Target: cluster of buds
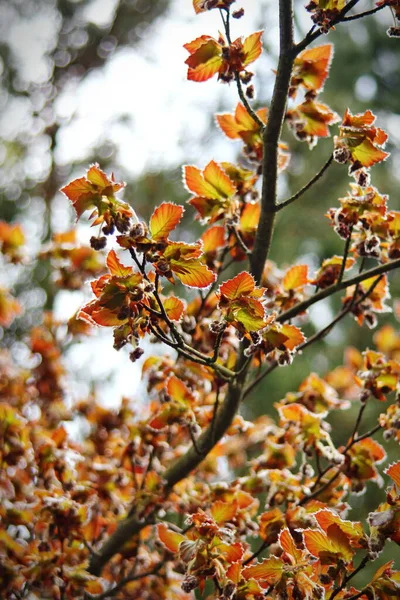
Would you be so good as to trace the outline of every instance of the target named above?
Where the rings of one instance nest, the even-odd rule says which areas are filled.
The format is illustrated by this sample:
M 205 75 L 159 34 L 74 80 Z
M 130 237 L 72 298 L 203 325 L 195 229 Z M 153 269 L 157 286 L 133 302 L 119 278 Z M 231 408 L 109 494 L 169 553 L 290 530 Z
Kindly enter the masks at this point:
M 321 9 L 317 1 L 311 0 L 312 1 L 306 6 L 306 10 L 313 13 L 311 16 L 313 22 L 320 27 L 322 33 L 327 34 L 334 24 L 340 13 L 339 9 Z

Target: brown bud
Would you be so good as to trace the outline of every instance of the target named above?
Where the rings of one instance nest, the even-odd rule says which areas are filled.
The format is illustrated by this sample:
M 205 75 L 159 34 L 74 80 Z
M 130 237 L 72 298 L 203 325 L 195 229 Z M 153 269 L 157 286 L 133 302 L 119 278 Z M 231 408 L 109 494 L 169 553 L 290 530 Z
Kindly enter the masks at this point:
M 98 251 L 104 249 L 107 243 L 107 239 L 104 236 L 97 238 L 93 235 L 90 239 L 90 245 L 93 249 Z

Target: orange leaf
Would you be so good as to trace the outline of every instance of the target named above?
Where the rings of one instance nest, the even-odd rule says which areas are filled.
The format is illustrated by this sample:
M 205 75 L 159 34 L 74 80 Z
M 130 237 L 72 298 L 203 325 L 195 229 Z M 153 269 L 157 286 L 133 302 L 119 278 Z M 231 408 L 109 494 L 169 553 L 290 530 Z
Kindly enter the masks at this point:
M 215 161 L 210 161 L 203 171 L 193 166 L 184 166 L 184 176 L 187 189 L 194 194 L 201 196 L 218 200 L 225 198 L 229 198 L 236 193 L 236 187 L 227 175 Z
M 114 250 L 111 250 L 107 256 L 106 263 L 111 275 L 119 277 L 125 277 L 133 273 L 133 267 L 125 266 L 121 263 Z
M 164 300 L 163 305 L 169 319 L 173 321 L 177 322 L 181 320 L 185 309 L 185 303 L 181 299 L 171 296 Z
M 149 227 L 152 239 L 157 241 L 166 239 L 171 231 L 175 229 L 181 220 L 184 208 L 173 203 L 167 203 L 165 202 L 155 209 L 149 221 Z
M 180 543 L 186 540 L 186 537 L 176 532 L 169 529 L 165 523 L 158 523 L 157 528 L 158 535 L 160 540 L 170 552 L 175 553 L 179 552 L 179 547 Z
M 0 326 L 7 328 L 22 311 L 22 307 L 18 300 L 11 295 L 7 289 L 0 287 Z
M 218 72 L 223 62 L 222 51 L 222 47 L 216 40 L 209 36 L 202 36 L 189 43 L 184 45 L 184 48 L 190 52 L 190 55 L 185 62 L 188 66 L 188 71 L 187 78 L 192 81 L 201 82 L 208 80 Z
M 203 250 L 204 254 L 210 254 L 215 252 L 226 245 L 225 232 L 225 228 L 222 226 L 217 226 L 217 225 L 208 229 L 202 234 L 201 239 L 203 243 Z
M 272 555 L 272 557 L 265 559 L 259 564 L 245 568 L 242 572 L 245 579 L 253 578 L 256 580 L 260 580 L 264 581 L 270 585 L 274 585 L 280 581 L 284 572 L 284 563 L 278 558 Z
M 393 481 L 396 485 L 399 491 L 400 491 L 400 461 L 391 465 L 385 470 L 385 474 L 389 475 Z
M 354 165 L 354 170 L 363 167 L 368 168 L 376 163 L 386 159 L 389 154 L 383 151 L 380 147 L 384 146 L 388 136 L 382 129 L 373 126 L 376 118 L 374 114 L 369 110 L 364 113 L 354 115 L 347 109 L 344 116 L 339 131 L 339 136 L 335 136 L 335 146 L 334 157 L 339 162 L 347 162 L 349 159 Z
M 336 514 L 329 509 L 323 509 L 314 513 L 314 517 L 317 521 L 320 527 L 326 532 L 328 532 L 329 527 L 335 523 L 346 535 L 351 542 L 352 546 L 360 547 L 359 541 L 365 536 L 361 522 L 354 522 L 342 519 Z
M 183 284 L 189 287 L 200 288 L 204 288 L 214 283 L 216 276 L 214 272 L 210 270 L 207 266 L 196 259 L 180 260 L 172 260 L 170 262 L 170 267 L 173 272 Z
M 305 337 L 299 328 L 293 325 L 289 325 L 285 324 L 285 325 L 281 326 L 280 331 L 287 339 L 283 343 L 285 347 L 289 350 L 293 350 L 305 341 Z
M 308 282 L 308 265 L 298 265 L 289 269 L 286 273 L 283 280 L 283 286 L 285 291 L 288 291 L 304 287 Z
M 292 536 L 288 528 L 284 528 L 279 535 L 279 543 L 284 552 L 290 556 L 294 558 L 294 564 L 300 563 L 302 559 L 303 555 L 303 550 L 298 549 Z
M 241 295 L 245 295 L 249 294 L 253 292 L 255 288 L 255 283 L 254 279 L 248 272 L 244 271 L 237 275 L 233 278 L 223 283 L 219 288 L 219 295 L 223 296 L 231 300 L 239 299 Z
M 312 555 L 320 559 L 323 564 L 329 564 L 339 558 L 345 562 L 351 562 L 354 554 L 347 536 L 335 523 L 328 527 L 327 533 L 317 530 L 307 529 L 303 531 L 303 537 L 306 548 Z
M 254 231 L 257 227 L 259 220 L 261 209 L 260 203 L 247 203 L 244 208 L 240 218 L 240 231 L 243 233 L 249 233 Z
M 245 57 L 242 63 L 244 67 L 253 62 L 261 55 L 262 51 L 262 45 L 261 38 L 263 34 L 263 31 L 259 31 L 252 34 L 245 39 L 243 45 L 243 53 Z
M 235 516 L 237 512 L 238 508 L 237 502 L 225 502 L 218 500 L 212 504 L 211 509 L 211 514 L 213 518 L 217 524 L 221 524 L 232 520 Z
M 298 55 L 294 63 L 293 76 L 291 85 L 301 85 L 308 90 L 320 91 L 322 88 L 328 75 L 329 70 L 333 54 L 333 46 L 331 43 L 305 50 Z
M 182 380 L 172 375 L 168 380 L 166 386 L 167 392 L 172 399 L 181 402 L 186 403 L 193 400 L 193 395 Z

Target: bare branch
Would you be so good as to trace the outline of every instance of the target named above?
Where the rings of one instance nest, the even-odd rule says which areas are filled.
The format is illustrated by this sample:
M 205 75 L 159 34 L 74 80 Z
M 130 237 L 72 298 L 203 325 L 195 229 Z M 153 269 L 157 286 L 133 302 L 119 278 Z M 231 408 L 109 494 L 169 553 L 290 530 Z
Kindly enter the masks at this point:
M 297 192 L 289 198 L 281 203 L 277 204 L 276 209 L 277 212 L 286 207 L 295 201 L 299 198 L 306 192 L 322 177 L 325 172 L 333 162 L 333 155 L 332 153 L 326 162 L 315 176 Z
M 345 22 L 356 20 L 376 13 L 384 8 L 385 8 L 389 5 L 380 5 L 370 10 L 343 18 L 343 19 L 340 21 Z

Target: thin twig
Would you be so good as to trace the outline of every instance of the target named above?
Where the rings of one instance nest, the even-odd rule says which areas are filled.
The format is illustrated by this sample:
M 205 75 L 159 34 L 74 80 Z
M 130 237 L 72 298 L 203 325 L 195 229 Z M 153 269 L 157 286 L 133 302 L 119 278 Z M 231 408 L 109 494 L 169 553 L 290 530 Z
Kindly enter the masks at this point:
M 338 279 L 338 284 L 342 281 L 346 266 L 348 255 L 350 248 L 352 233 L 352 228 L 353 230 L 352 226 L 349 231 L 349 234 L 346 240 L 345 245 L 343 258 Z
M 265 124 L 253 109 L 250 104 L 243 90 L 243 88 L 239 73 L 235 71 L 235 80 L 237 87 L 239 97 L 246 109 L 251 118 L 255 121 L 262 131 L 265 129 Z M 230 13 L 229 8 L 225 9 L 226 14 L 226 18 L 224 18 L 222 9 L 220 9 L 220 13 L 222 21 L 224 26 L 225 32 L 226 37 L 229 45 L 233 44 L 232 43 L 230 32 Z
M 295 47 L 295 52 L 296 56 L 303 50 L 307 47 L 314 41 L 324 34 L 324 31 L 320 28 L 315 31 L 315 26 L 313 26 L 304 39 L 299 43 Z M 350 0 L 346 6 L 342 10 L 335 19 L 333 19 L 331 23 L 331 28 L 343 21 L 347 14 L 353 8 L 357 5 L 360 0 Z
M 387 263 L 379 265 L 378 266 L 363 272 L 351 278 L 334 284 L 321 290 L 309 298 L 297 304 L 293 307 L 282 313 L 277 318 L 278 322 L 283 323 L 292 319 L 306 310 L 312 305 L 346 288 L 361 282 L 370 278 L 390 272 L 390 271 L 400 267 L 400 259 L 396 259 Z
M 258 549 L 248 558 L 243 562 L 243 566 L 245 566 L 251 562 L 261 554 L 270 544 L 265 541 L 267 540 L 264 540 Z
M 194 434 L 191 423 L 188 423 L 187 427 L 188 427 L 189 432 L 192 443 L 195 450 L 200 457 L 202 454 L 198 446 L 197 441 Z
M 369 555 L 366 555 L 362 560 L 357 568 L 353 571 L 347 576 L 345 576 L 341 585 L 334 589 L 330 597 L 330 600 L 333 600 L 346 586 L 351 579 L 364 568 L 369 561 L 370 559 Z
M 91 600 L 103 600 L 112 596 L 114 596 L 124 587 L 129 583 L 135 581 L 139 580 L 143 578 L 158 574 L 158 572 L 166 562 L 162 561 L 155 565 L 152 569 L 146 572 L 133 575 L 128 575 L 120 580 L 113 588 L 107 590 L 100 594 L 96 595 L 88 594 L 87 597 Z
M 315 176 L 297 192 L 289 198 L 281 203 L 277 204 L 276 208 L 276 212 L 277 212 L 291 204 L 302 196 L 306 192 L 322 177 L 325 172 L 333 162 L 333 155 L 332 153 L 326 162 Z
M 376 7 L 370 10 L 343 18 L 340 22 L 346 22 L 351 21 L 365 17 L 376 13 L 389 5 L 385 4 Z
M 212 438 L 214 435 L 214 431 L 217 413 L 218 413 L 219 405 L 220 390 L 220 386 L 218 385 L 217 387 L 215 403 L 214 406 L 212 419 L 211 424 L 211 430 Z
M 230 227 L 228 231 L 232 232 L 235 237 L 237 241 L 239 246 L 246 255 L 246 256 L 250 256 L 251 255 L 251 251 L 249 249 L 246 245 L 241 235 L 239 230 L 235 227 Z

